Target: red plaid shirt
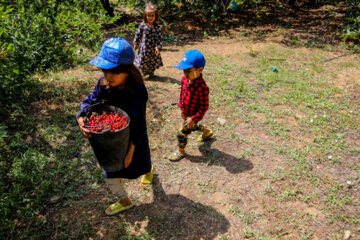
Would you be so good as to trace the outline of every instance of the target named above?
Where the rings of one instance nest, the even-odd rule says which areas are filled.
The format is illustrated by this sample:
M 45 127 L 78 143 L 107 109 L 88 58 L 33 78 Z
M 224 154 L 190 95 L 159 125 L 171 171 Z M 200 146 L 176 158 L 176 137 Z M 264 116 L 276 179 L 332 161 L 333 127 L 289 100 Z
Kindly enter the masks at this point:
M 196 79 L 194 83 L 190 85 L 188 80 L 185 75 L 182 77 L 181 84 L 181 88 L 179 101 L 178 106 L 182 110 L 182 114 L 186 116 L 190 116 L 196 123 L 201 120 L 204 116 L 209 106 L 209 89 L 201 75 L 198 79 Z

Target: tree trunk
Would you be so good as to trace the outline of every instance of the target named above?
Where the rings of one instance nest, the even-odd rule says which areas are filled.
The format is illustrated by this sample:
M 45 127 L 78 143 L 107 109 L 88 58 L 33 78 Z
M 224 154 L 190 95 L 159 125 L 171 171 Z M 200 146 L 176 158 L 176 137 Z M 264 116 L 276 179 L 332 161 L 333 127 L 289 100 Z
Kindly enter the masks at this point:
M 110 17 L 114 17 L 115 16 L 114 14 L 114 10 L 111 6 L 109 2 L 109 0 L 100 0 L 102 5 L 109 15 Z

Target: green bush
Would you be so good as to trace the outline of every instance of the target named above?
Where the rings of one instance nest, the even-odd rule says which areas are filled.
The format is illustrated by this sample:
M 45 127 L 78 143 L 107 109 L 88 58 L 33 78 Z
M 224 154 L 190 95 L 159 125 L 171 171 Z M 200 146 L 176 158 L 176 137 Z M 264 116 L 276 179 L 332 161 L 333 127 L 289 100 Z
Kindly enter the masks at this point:
M 9 1 L 1 0 L 0 5 L 0 78 L 3 80 L 0 84 L 0 103 L 3 107 L 1 109 L 0 115 L 6 115 L 5 109 L 11 111 L 16 107 L 28 102 L 28 98 L 32 96 L 34 82 L 30 78 L 34 73 L 44 71 L 50 68 L 71 64 L 73 57 L 77 54 L 81 53 L 78 46 L 83 45 L 89 48 L 98 48 L 102 34 L 101 31 L 101 19 L 105 16 L 102 6 L 96 1 L 89 0 L 77 1 L 64 1 L 48 0 L 44 1 L 40 0 L 30 1 L 26 0 L 14 1 L 9 4 Z
M 360 41 L 360 0 L 347 0 L 346 3 L 347 1 L 348 8 L 346 9 L 345 20 L 343 28 L 343 32 L 342 37 L 345 40 L 354 40 L 358 42 Z

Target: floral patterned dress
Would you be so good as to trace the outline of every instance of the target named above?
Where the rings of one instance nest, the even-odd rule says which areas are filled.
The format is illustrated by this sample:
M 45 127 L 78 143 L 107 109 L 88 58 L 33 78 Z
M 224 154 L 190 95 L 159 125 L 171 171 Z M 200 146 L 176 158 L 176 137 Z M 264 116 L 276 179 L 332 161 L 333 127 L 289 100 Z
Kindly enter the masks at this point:
M 152 27 L 148 26 L 147 24 L 143 22 L 139 26 L 136 32 L 135 37 L 133 43 L 138 45 L 138 51 L 134 63 L 141 71 L 144 74 L 153 74 L 155 70 L 162 66 L 163 66 L 162 60 L 160 54 L 156 55 L 155 51 L 156 47 L 160 50 L 161 48 L 161 30 L 159 25 L 155 23 Z

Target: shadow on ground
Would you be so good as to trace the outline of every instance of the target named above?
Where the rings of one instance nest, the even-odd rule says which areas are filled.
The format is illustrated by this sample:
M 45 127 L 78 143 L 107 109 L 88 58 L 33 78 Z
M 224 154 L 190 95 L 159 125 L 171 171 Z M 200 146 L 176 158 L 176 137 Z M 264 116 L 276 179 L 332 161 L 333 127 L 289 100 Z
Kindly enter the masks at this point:
M 202 156 L 195 156 L 187 154 L 185 158 L 191 161 L 191 162 L 202 163 L 209 165 L 209 166 L 214 165 L 220 166 L 224 166 L 229 173 L 235 174 L 243 172 L 250 170 L 254 167 L 251 161 L 244 159 L 240 159 L 216 149 L 210 146 L 217 140 L 215 139 L 211 139 L 203 143 L 199 146 L 199 150 L 202 154 Z
M 220 234 L 225 234 L 230 226 L 229 222 L 224 215 L 218 212 L 213 208 L 187 198 L 179 194 L 166 194 L 157 176 L 155 174 L 152 189 L 153 187 L 154 201 L 151 203 L 138 206 L 132 210 L 131 209 L 130 219 L 125 219 L 135 225 L 140 221 L 149 220 L 146 229 L 148 234 L 156 239 L 213 239 Z M 122 214 L 117 217 L 121 218 Z
M 145 80 L 149 82 L 168 82 L 174 84 L 179 84 L 180 86 L 181 82 L 181 81 L 175 79 L 167 76 L 163 76 L 155 75 L 155 77 L 150 78 L 146 78 L 145 76 Z
M 294 47 L 299 46 L 316 47 L 325 44 L 335 44 L 340 41 L 335 36 L 341 31 L 345 16 L 345 6 L 333 6 L 327 5 L 319 7 L 309 7 L 303 6 L 295 9 L 288 5 L 266 4 L 268 5 L 259 6 L 255 9 L 242 9 L 235 13 L 227 13 L 226 18 L 221 18 L 217 21 L 213 21 L 209 18 L 202 16 L 201 11 L 197 10 L 199 14 L 194 14 L 190 11 L 180 10 L 180 13 L 174 12 L 164 17 L 169 23 L 167 28 L 168 33 L 164 34 L 164 40 L 170 32 L 175 39 L 164 43 L 165 48 L 170 47 L 188 45 L 203 41 L 203 39 L 213 36 L 225 35 L 246 37 L 256 41 L 264 41 L 274 33 L 282 36 L 280 43 Z M 182 24 L 177 24 L 177 22 L 182 22 Z

